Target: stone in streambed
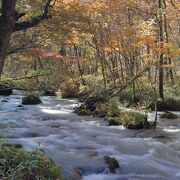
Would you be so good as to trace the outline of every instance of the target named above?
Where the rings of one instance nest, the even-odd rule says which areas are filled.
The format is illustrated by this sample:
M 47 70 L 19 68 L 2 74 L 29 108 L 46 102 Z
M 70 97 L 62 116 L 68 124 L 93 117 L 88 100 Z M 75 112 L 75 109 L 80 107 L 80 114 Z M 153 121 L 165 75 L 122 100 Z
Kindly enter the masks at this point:
M 108 156 L 104 156 L 105 163 L 108 165 L 109 170 L 111 173 L 115 173 L 116 169 L 120 168 L 120 166 L 118 162 L 115 158 Z
M 7 100 L 3 99 L 5 100 L 0 101 L 5 103 L 9 101 Z
M 173 119 L 177 119 L 179 117 L 175 114 L 171 112 L 167 111 L 161 115 L 160 118 Z
M 45 90 L 47 91 L 44 91 L 43 96 L 57 96 L 57 94 L 53 91 L 49 90 Z
M 16 106 L 19 108 L 23 108 L 25 106 L 21 105 Z
M 27 96 L 22 98 L 22 104 L 25 105 L 35 105 L 43 103 L 42 102 L 38 96 L 33 95 L 29 95 Z
M 78 114 L 76 115 L 87 116 L 85 115 L 89 116 L 87 115 L 92 115 L 92 112 L 84 107 L 84 105 L 80 105 L 82 106 L 75 108 L 74 113 Z
M 12 89 L 6 86 L 2 85 L 0 85 L 0 95 L 3 96 L 8 96 L 13 94 Z
M 108 121 L 108 124 L 109 122 L 108 126 L 117 126 L 122 125 L 122 122 L 120 122 L 118 117 L 109 117 L 105 119 Z

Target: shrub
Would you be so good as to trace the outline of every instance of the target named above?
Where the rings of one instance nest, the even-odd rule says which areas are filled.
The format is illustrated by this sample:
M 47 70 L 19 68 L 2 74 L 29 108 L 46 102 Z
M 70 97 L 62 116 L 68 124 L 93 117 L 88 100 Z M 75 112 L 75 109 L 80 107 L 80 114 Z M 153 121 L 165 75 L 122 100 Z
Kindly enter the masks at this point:
M 52 180 L 56 179 L 59 180 L 63 180 L 64 178 L 63 172 L 61 168 L 56 165 L 53 160 L 47 157 L 42 150 L 37 150 L 34 152 L 27 152 L 21 149 L 18 149 L 13 146 L 8 147 L 6 146 L 2 146 L 0 153 L 0 179 L 12 179 L 17 180 L 15 179 L 28 180 L 26 179 L 32 180 L 39 179 L 48 180 Z
M 62 83 L 61 90 L 60 88 L 62 98 L 78 98 L 79 96 L 79 86 L 74 83 L 70 81 L 68 82 L 67 82 L 63 84 Z
M 150 125 L 147 120 L 147 115 L 139 112 L 129 111 L 121 111 L 119 114 L 119 118 L 123 125 L 128 128 L 131 129 L 138 129 L 149 128 L 150 126 Z
M 99 103 L 101 104 L 98 104 L 95 111 L 94 110 L 94 115 L 98 117 L 102 118 L 106 117 L 108 113 L 108 109 L 107 104 Z

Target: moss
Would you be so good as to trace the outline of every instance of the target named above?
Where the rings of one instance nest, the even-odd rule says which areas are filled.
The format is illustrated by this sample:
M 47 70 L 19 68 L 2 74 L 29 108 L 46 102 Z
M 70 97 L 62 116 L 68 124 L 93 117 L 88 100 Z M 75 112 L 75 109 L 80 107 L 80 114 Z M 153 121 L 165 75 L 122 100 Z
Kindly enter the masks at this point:
M 107 116 L 108 112 L 108 108 L 106 104 L 100 103 L 102 104 L 98 104 L 96 108 L 96 109 L 93 114 L 94 114 L 94 116 L 101 118 L 105 118 Z
M 147 120 L 147 115 L 144 114 L 139 112 L 121 111 L 119 115 L 119 121 L 122 122 L 123 125 L 129 129 L 138 129 L 149 128 L 150 126 L 150 125 Z
M 91 112 L 82 105 L 81 106 L 76 108 L 74 111 L 74 113 L 78 114 L 76 115 L 87 116 L 85 115 L 89 116 L 87 115 L 92 115 L 92 112 Z
M 122 123 L 119 119 L 118 117 L 106 117 L 107 122 L 108 120 L 109 126 L 115 126 L 122 125 Z
M 31 179 L 35 179 L 54 180 L 54 179 L 63 180 L 64 178 L 62 169 L 55 164 L 53 160 L 44 155 L 43 151 L 38 150 L 34 152 L 27 152 L 21 149 L 16 148 L 12 146 L 13 147 L 9 146 L 11 147 L 3 146 L 0 152 L 0 164 L 1 168 L 0 177 L 2 179 L 20 179 L 24 180 Z
M 99 113 L 98 111 L 102 111 L 99 109 L 101 108 L 100 105 L 101 104 L 105 102 L 105 98 L 104 98 L 101 96 L 96 94 L 92 94 L 89 96 L 85 96 L 80 100 L 84 103 L 81 106 L 76 108 L 74 112 L 79 115 L 97 115 L 98 117 Z

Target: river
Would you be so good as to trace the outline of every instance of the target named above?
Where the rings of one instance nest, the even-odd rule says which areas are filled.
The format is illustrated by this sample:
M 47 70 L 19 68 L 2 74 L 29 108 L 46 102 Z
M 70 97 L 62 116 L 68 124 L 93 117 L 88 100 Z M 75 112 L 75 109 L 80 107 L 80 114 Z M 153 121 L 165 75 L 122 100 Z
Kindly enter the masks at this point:
M 60 99 L 60 97 L 42 97 L 43 104 L 37 105 L 20 107 L 21 103 L 22 94 L 15 90 L 13 95 L 6 97 L 0 96 L 0 126 L 3 139 L 11 143 L 17 143 L 22 144 L 24 149 L 29 150 L 34 150 L 38 148 L 43 148 L 47 155 L 54 159 L 57 164 L 63 166 L 65 172 L 70 175 L 73 180 L 79 179 L 76 169 L 83 175 L 82 180 L 137 180 L 141 179 L 146 180 L 176 180 L 180 179 L 180 118 L 175 120 L 159 119 L 158 125 L 157 129 L 152 130 L 148 130 L 139 134 L 137 130 L 128 130 L 120 126 L 107 126 L 107 122 L 101 119 L 90 117 L 73 115 L 73 108 L 78 105 L 78 101 L 74 99 Z M 121 165 L 114 175 L 109 173 L 103 157 L 107 155 L 116 158 Z M 180 116 L 180 112 L 176 113 Z M 153 116 L 150 113 L 150 118 Z

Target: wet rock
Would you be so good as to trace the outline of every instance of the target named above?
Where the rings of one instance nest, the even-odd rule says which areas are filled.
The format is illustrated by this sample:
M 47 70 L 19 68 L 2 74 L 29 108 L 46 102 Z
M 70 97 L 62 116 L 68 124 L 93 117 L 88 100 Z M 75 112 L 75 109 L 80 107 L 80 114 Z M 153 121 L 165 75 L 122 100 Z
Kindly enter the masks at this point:
M 76 115 L 87 116 L 85 115 L 89 116 L 87 115 L 92 115 L 92 112 L 90 110 L 86 109 L 82 106 L 78 107 L 74 110 L 74 113 L 78 114 Z
M 13 94 L 12 89 L 6 86 L 2 85 L 0 85 L 0 95 L 3 96 L 8 96 Z
M 23 147 L 21 144 L 13 144 L 6 143 L 2 144 L 2 147 L 6 147 L 10 148 L 13 147 L 19 149 Z
M 25 107 L 23 105 L 18 105 L 17 107 L 21 108 Z
M 168 138 L 164 135 L 161 135 L 153 137 L 153 139 L 163 139 Z
M 147 115 L 143 113 L 139 112 L 129 111 L 121 111 L 119 117 L 119 121 L 121 121 L 124 126 L 128 129 L 132 129 L 136 130 L 143 129 L 149 129 L 151 128 L 151 124 L 149 123 L 147 119 Z
M 22 104 L 25 105 L 35 105 L 43 103 L 42 102 L 38 96 L 33 95 L 29 95 L 27 96 L 22 98 Z
M 140 130 L 141 129 L 150 129 L 151 128 L 151 124 L 147 121 L 143 121 L 145 122 L 138 122 L 140 123 L 134 122 L 132 123 L 127 126 L 128 129 Z
M 59 125 L 51 125 L 51 128 L 59 128 L 61 126 Z
M 120 166 L 118 162 L 115 158 L 109 156 L 105 156 L 104 159 L 106 163 L 108 166 L 109 170 L 111 173 L 115 173 L 115 170 L 119 168 L 120 168 Z
M 30 137 L 38 137 L 39 134 L 36 132 L 31 132 Z
M 110 117 L 106 119 L 108 122 L 109 123 L 108 126 L 117 126 L 122 125 L 122 123 L 118 121 L 118 117 Z
M 108 110 L 95 110 L 93 113 L 93 114 L 95 117 L 104 118 L 107 116 L 108 112 Z
M 9 101 L 7 100 L 3 99 L 5 100 L 0 101 L 3 102 L 4 102 L 4 103 Z
M 78 172 L 77 173 L 81 178 L 83 173 L 82 171 L 78 169 L 73 169 L 76 171 L 74 172 Z
M 47 91 L 44 91 L 43 96 L 57 96 L 57 94 L 53 91 L 49 90 L 45 90 Z
M 161 115 L 160 118 L 173 119 L 177 119 L 179 117 L 175 114 L 171 112 L 167 111 Z

